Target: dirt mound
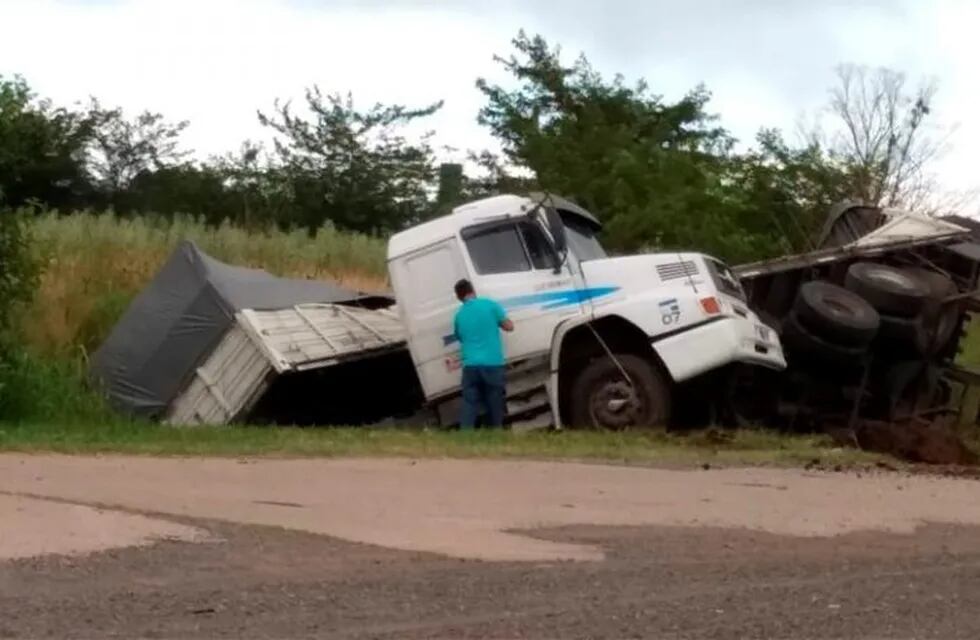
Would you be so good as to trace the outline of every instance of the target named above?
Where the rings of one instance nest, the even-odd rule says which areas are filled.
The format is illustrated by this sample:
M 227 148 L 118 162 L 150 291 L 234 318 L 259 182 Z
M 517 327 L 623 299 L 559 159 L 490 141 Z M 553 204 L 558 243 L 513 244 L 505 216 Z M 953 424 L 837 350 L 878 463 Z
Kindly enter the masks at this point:
M 916 422 L 904 422 L 894 423 L 875 421 L 863 421 L 855 430 L 855 436 L 861 449 L 890 454 L 909 461 L 931 464 L 973 466 L 980 463 L 980 456 L 966 445 L 954 430 L 941 423 L 924 424 Z

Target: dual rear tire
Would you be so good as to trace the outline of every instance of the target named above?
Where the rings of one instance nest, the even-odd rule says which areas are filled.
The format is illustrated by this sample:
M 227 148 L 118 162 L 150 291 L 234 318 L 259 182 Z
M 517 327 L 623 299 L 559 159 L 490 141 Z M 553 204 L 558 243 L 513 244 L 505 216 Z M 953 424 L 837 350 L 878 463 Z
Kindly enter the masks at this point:
M 784 338 L 790 347 L 809 355 L 820 354 L 835 360 L 858 358 L 873 343 L 882 346 L 890 353 L 916 357 L 928 357 L 936 354 L 948 344 L 959 325 L 959 312 L 955 307 L 943 306 L 942 301 L 958 291 L 955 285 L 946 275 L 922 269 L 901 269 L 875 263 L 855 263 L 848 270 L 843 287 L 820 281 L 808 282 L 801 287 L 792 311 L 784 324 Z

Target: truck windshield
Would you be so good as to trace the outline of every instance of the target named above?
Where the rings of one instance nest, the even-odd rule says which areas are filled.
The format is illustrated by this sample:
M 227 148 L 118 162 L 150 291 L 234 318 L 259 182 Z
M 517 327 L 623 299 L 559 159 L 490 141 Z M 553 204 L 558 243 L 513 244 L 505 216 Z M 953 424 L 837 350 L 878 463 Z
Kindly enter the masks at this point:
M 580 261 L 603 259 L 609 256 L 598 241 L 596 228 L 589 222 L 574 214 L 561 211 L 560 216 L 566 228 L 566 235 L 569 248 Z

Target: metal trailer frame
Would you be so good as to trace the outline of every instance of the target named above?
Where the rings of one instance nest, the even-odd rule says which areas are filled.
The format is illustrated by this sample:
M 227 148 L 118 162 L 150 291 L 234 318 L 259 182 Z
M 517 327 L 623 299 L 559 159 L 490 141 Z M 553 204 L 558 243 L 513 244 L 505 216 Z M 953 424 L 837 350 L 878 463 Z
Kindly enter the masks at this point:
M 743 283 L 750 306 L 765 320 L 780 331 L 800 286 L 807 281 L 818 279 L 841 283 L 848 268 L 853 262 L 868 260 L 900 266 L 920 266 L 943 272 L 954 280 L 960 293 L 943 300 L 944 305 L 956 305 L 959 315 L 958 325 L 949 343 L 931 359 L 923 359 L 924 365 L 938 368 L 944 381 L 957 378 L 955 360 L 964 324 L 968 321 L 970 312 L 980 308 L 977 297 L 980 272 L 980 245 L 970 241 L 968 229 L 950 222 L 908 213 L 849 205 L 833 210 L 821 234 L 822 242 L 845 242 L 838 246 L 825 246 L 810 252 L 737 266 L 733 269 Z M 934 402 L 922 402 L 915 388 L 898 396 L 889 406 L 889 416 L 879 416 L 867 408 L 866 401 L 877 392 L 880 399 L 881 376 L 871 375 L 891 366 L 890 354 L 872 349 L 845 390 L 853 396 L 850 406 L 838 407 L 853 438 L 855 425 L 860 419 L 884 417 L 889 420 L 916 420 L 948 409 L 948 396 L 943 407 Z M 786 376 L 801 376 L 814 386 L 795 399 L 796 405 L 781 397 L 779 412 L 809 411 L 818 415 L 824 407 L 814 405 L 808 397 L 819 385 L 823 372 L 807 370 L 805 366 L 792 367 Z M 752 392 L 763 395 L 780 392 L 770 387 Z M 908 408 L 904 413 L 895 414 L 898 404 Z M 830 385 L 848 384 L 835 379 Z M 789 423 L 794 426 L 795 416 Z
M 372 310 L 336 304 L 304 304 L 271 311 L 243 310 L 236 314 L 235 322 L 181 390 L 169 408 L 164 421 L 168 424 L 180 426 L 229 424 L 245 419 L 279 375 L 334 367 L 406 349 L 404 330 L 394 308 Z M 343 403 L 343 397 L 329 400 Z

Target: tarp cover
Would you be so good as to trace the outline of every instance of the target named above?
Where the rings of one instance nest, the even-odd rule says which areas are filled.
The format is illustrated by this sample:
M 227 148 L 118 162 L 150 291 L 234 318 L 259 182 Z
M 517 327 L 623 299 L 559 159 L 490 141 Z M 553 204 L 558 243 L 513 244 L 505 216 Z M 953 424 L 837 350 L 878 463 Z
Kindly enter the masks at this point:
M 226 265 L 203 253 L 192 242 L 183 241 L 148 286 L 139 294 L 93 357 L 90 373 L 117 409 L 145 417 L 160 417 L 234 321 L 234 314 L 242 309 L 273 310 L 309 303 L 350 303 L 371 300 L 377 308 L 378 297 L 353 291 L 322 281 L 279 278 L 264 271 Z

